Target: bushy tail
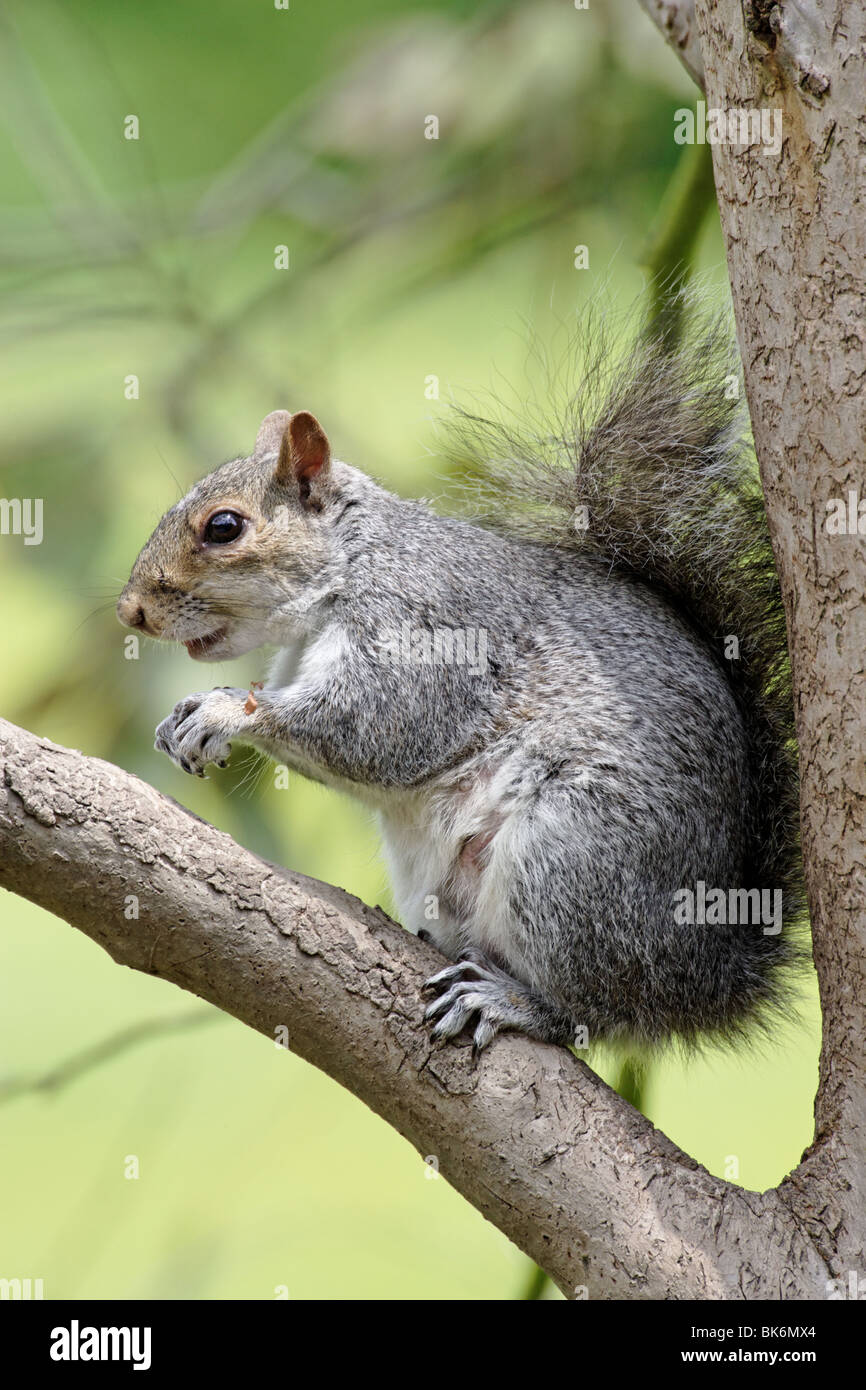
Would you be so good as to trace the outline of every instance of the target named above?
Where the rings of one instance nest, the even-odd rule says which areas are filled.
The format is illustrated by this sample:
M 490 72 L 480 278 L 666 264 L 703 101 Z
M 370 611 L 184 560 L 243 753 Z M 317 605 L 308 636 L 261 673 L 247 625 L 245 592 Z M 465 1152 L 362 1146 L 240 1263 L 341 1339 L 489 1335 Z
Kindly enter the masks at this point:
M 626 351 L 615 352 L 604 316 L 594 314 L 577 342 L 583 358 L 574 390 L 557 410 L 558 424 L 517 424 L 499 412 L 490 419 L 458 407 L 452 454 L 468 470 L 473 496 L 489 524 L 536 541 L 582 549 L 664 591 L 703 636 L 727 674 L 743 716 L 749 744 L 751 779 L 745 886 L 781 888 L 787 923 L 801 915 L 803 903 L 793 710 L 784 613 L 742 395 L 739 357 L 728 314 L 709 314 L 694 300 L 685 304 L 677 345 L 642 327 Z

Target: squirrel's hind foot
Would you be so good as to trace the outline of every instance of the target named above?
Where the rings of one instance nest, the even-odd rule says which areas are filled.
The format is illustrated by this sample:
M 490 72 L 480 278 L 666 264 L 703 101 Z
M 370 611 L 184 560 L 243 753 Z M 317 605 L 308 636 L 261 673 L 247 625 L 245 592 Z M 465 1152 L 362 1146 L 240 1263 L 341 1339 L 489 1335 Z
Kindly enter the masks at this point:
M 542 1001 L 527 987 L 496 965 L 479 950 L 472 948 L 461 953 L 456 963 L 443 969 L 426 982 L 424 988 L 440 995 L 426 1008 L 426 1021 L 437 1019 L 430 1036 L 437 1042 L 453 1038 L 460 1034 L 470 1021 L 474 1021 L 473 1050 L 480 1053 L 501 1030 L 519 1031 L 544 1041 L 569 1042 L 575 1030 L 567 1016 Z

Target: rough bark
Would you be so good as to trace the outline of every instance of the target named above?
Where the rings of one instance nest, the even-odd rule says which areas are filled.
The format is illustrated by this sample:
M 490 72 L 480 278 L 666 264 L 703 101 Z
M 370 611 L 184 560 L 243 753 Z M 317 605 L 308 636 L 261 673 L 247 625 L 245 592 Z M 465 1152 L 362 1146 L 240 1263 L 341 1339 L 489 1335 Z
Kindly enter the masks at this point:
M 862 280 L 866 240 L 866 3 L 861 0 L 705 0 L 683 6 L 639 0 L 697 79 L 697 65 L 675 36 L 694 35 L 679 10 L 695 9 L 708 109 L 779 111 L 784 135 L 778 158 L 754 144 L 714 143 L 714 172 L 754 435 L 786 610 L 794 682 L 800 761 L 803 846 L 824 1022 L 814 1145 L 790 1184 L 796 1208 L 819 1244 L 862 1272 L 866 1240 L 866 895 L 864 891 L 864 666 L 866 553 L 859 529 L 838 535 L 828 530 L 828 503 L 860 501 L 866 416 L 866 315 Z M 829 1204 L 821 1208 L 813 1178 Z
M 641 6 L 657 26 L 697 85 L 703 89 L 704 83 L 703 60 L 698 29 L 695 16 L 695 0 L 638 0 Z
M 866 685 L 866 538 L 827 533 L 828 502 L 862 492 L 866 407 L 866 321 L 863 278 L 866 261 L 866 3 L 862 0 L 805 0 L 777 4 L 698 0 L 708 108 L 763 108 L 782 112 L 783 143 L 778 156 L 755 145 L 715 144 L 715 175 L 753 428 L 788 621 L 799 738 L 803 840 L 824 1025 L 815 1145 L 792 1185 L 796 1208 L 818 1244 L 863 1271 L 866 1228 L 866 900 L 863 865 L 866 822 L 866 765 L 863 758 Z M 815 1201 L 817 1179 L 827 1207 Z
M 77 926 L 122 964 L 170 981 L 218 1006 L 271 1038 L 285 1027 L 291 1048 L 354 1092 L 409 1139 L 424 1157 L 435 1155 L 446 1179 L 547 1271 L 567 1296 L 584 1287 L 591 1298 L 709 1299 L 822 1297 L 833 1268 L 792 1214 L 784 1194 L 743 1192 L 711 1176 L 636 1113 L 568 1051 L 504 1035 L 476 1062 L 468 1045 L 432 1049 L 422 1015 L 421 984 L 441 960 L 434 950 L 347 893 L 268 864 L 142 782 L 110 764 L 67 750 L 0 720 L 0 883 Z M 138 920 L 125 916 L 130 894 L 137 899 Z

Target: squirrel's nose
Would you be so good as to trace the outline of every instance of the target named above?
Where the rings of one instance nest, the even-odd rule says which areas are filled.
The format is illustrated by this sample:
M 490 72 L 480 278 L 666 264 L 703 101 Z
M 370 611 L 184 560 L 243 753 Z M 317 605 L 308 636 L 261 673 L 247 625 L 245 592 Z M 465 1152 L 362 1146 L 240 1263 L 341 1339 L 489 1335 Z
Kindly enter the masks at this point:
M 122 595 L 117 604 L 116 610 L 119 621 L 125 626 L 133 628 L 141 628 L 146 627 L 146 616 L 144 608 L 136 598 L 129 596 Z

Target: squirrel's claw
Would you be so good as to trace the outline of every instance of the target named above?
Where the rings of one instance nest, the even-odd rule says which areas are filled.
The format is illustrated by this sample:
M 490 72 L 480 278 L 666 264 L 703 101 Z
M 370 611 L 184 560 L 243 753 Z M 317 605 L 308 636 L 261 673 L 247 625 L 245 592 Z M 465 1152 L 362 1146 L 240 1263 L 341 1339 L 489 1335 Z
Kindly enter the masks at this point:
M 423 991 L 436 991 L 443 985 L 465 977 L 469 973 L 473 972 L 478 977 L 484 976 L 485 972 L 491 975 L 496 971 L 496 967 L 492 966 L 480 952 L 470 948 L 461 954 L 457 961 L 428 979 L 422 987 Z
M 473 1050 L 477 1053 L 486 1048 L 502 1028 L 522 1028 L 527 1022 L 520 1010 L 518 996 L 513 992 L 520 987 L 495 967 L 486 968 L 475 961 L 462 961 L 443 970 L 426 982 L 425 989 L 440 991 L 444 985 L 444 990 L 425 1010 L 425 1021 L 437 1020 L 430 1035 L 436 1043 L 458 1036 L 470 1021 L 477 1017 L 473 1038 Z M 458 978 L 464 971 L 473 978 Z
M 231 751 L 230 739 L 237 730 L 243 717 L 243 702 L 247 693 L 231 688 L 221 688 L 215 691 L 191 695 L 178 702 L 173 711 L 157 728 L 154 747 L 168 756 L 186 773 L 204 778 L 207 765 L 213 763 L 221 767 L 226 767 Z
M 438 1000 L 429 1006 L 425 1013 L 425 1019 L 429 1020 L 443 1014 L 432 1030 L 432 1038 L 437 1041 L 456 1037 L 475 1014 L 481 1015 L 474 1037 L 474 1047 L 479 1051 L 490 1042 L 498 1031 L 507 1021 L 506 1012 L 502 1009 L 497 986 L 486 982 L 458 982 Z
M 487 958 L 483 952 L 469 947 L 458 960 L 427 980 L 423 988 L 438 994 L 425 1010 L 425 1021 L 437 1020 L 430 1035 L 436 1043 L 455 1037 L 474 1019 L 473 1051 L 476 1055 L 486 1048 L 498 1033 L 506 1029 L 543 1037 L 543 1022 L 539 1014 L 539 1004 L 529 989 Z

